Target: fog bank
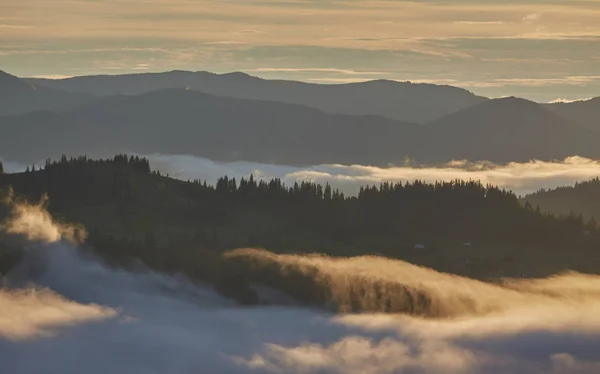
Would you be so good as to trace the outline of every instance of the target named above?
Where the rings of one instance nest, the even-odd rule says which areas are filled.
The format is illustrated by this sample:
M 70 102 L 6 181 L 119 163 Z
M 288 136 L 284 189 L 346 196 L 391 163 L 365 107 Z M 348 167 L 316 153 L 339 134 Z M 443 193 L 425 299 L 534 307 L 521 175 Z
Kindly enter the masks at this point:
M 200 179 L 213 183 L 220 177 L 224 175 L 238 178 L 247 177 L 251 174 L 262 179 L 279 178 L 288 184 L 292 184 L 297 181 L 310 180 L 323 184 L 328 183 L 348 194 L 356 195 L 361 185 L 379 184 L 383 182 L 404 182 L 418 179 L 426 182 L 449 181 L 457 179 L 470 180 L 480 180 L 484 185 L 488 183 L 512 190 L 518 194 L 527 194 L 543 188 L 552 188 L 594 178 L 600 175 L 600 161 L 575 156 L 556 162 L 533 161 L 526 163 L 511 163 L 504 165 L 496 165 L 486 162 L 475 163 L 460 161 L 454 161 L 443 165 L 414 167 L 409 165 L 384 168 L 359 165 L 318 165 L 306 167 L 296 167 L 281 165 L 262 164 L 246 162 L 220 163 L 198 157 L 181 155 L 143 155 L 150 160 L 152 167 L 179 179 Z
M 600 318 L 600 278 L 575 274 L 545 280 L 509 281 L 503 286 L 488 285 L 465 278 L 449 276 L 407 264 L 406 274 L 396 274 L 397 264 L 387 259 L 333 260 L 322 257 L 278 256 L 266 255 L 284 267 L 296 264 L 316 266 L 320 272 L 335 275 L 337 280 L 351 283 L 376 278 L 389 278 L 412 287 L 422 287 L 432 294 L 460 294 L 475 289 L 476 303 L 494 303 L 499 307 L 492 311 L 477 311 L 450 319 L 422 318 L 399 314 L 335 314 L 297 307 L 267 307 L 243 308 L 219 296 L 208 286 L 197 285 L 182 277 L 170 277 L 147 271 L 131 273 L 109 269 L 93 259 L 82 255 L 73 242 L 64 240 L 70 231 L 49 221 L 40 206 L 17 210 L 11 221 L 28 222 L 28 226 L 8 222 L 3 225 L 4 236 L 10 231 L 21 236 L 27 245 L 23 261 L 7 275 L 7 286 L 0 290 L 0 359 L 3 371 L 19 374 L 40 373 L 138 374 L 157 373 L 320 373 L 423 373 L 540 373 L 597 373 L 600 368 Z M 237 255 L 264 256 L 262 252 L 245 251 Z

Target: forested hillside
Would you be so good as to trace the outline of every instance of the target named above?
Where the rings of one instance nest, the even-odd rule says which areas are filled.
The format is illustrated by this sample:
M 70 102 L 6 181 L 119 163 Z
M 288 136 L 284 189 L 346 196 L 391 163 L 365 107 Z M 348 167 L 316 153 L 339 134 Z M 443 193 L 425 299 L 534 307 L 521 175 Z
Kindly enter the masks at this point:
M 209 261 L 218 261 L 221 251 L 244 247 L 258 247 L 281 253 L 317 252 L 337 256 L 376 254 L 399 258 L 438 269 L 483 278 L 530 273 L 551 273 L 569 268 L 592 272 L 600 263 L 597 248 L 600 243 L 600 233 L 577 216 L 553 217 L 521 205 L 513 193 L 474 182 L 385 184 L 362 188 L 357 197 L 347 197 L 327 185 L 323 186 L 308 182 L 286 186 L 280 180 L 258 181 L 251 177 L 237 181 L 223 176 L 214 187 L 200 181 L 183 182 L 151 172 L 147 159 L 120 155 L 110 160 L 93 160 L 85 157 L 48 162 L 42 170 L 31 169 L 23 173 L 1 175 L 0 184 L 5 191 L 12 185 L 15 194 L 36 202 L 45 192 L 49 197 L 49 210 L 56 218 L 82 223 L 89 231 L 89 242 L 110 262 L 126 263 L 132 258 L 138 258 L 155 268 L 185 271 L 201 278 L 218 268 Z
M 600 216 L 600 178 L 595 178 L 591 180 L 577 183 L 572 186 L 563 186 L 547 190 L 543 189 L 527 196 L 523 199 L 533 206 L 537 206 L 544 211 L 556 214 L 569 214 L 573 212 L 581 215 L 588 220 L 592 219 L 595 222 Z

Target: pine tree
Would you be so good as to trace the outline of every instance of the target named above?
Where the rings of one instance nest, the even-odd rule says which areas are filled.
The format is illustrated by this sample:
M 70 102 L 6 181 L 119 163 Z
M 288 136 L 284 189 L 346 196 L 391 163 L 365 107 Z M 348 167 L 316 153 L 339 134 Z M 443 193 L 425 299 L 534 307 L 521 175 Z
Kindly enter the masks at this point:
M 324 199 L 329 201 L 330 200 L 332 199 L 332 190 L 330 185 L 328 184 L 330 183 L 326 183 L 326 185 L 324 191 Z M 363 191 L 363 187 L 361 187 L 361 192 Z

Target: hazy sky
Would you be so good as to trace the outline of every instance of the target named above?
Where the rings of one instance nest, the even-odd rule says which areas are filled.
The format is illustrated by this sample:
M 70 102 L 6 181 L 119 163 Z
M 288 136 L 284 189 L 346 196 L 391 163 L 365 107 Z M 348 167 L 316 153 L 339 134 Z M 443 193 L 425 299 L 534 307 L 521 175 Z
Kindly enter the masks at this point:
M 0 68 L 19 76 L 105 74 L 179 69 L 224 72 L 241 70 L 258 76 L 329 83 L 348 82 L 380 78 L 429 82 L 457 85 L 487 96 L 517 95 L 540 101 L 548 101 L 559 98 L 574 99 L 600 95 L 600 0 L 432 0 L 410 1 L 311 0 L 1 0 L 0 5 Z

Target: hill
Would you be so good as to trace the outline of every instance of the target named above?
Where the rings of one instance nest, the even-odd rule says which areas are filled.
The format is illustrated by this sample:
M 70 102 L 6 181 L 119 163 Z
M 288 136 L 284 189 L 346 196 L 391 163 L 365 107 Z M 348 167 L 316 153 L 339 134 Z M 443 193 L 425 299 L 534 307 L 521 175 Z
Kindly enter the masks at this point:
M 525 272 L 533 276 L 547 275 L 566 269 L 594 272 L 600 268 L 600 255 L 596 249 L 600 241 L 600 231 L 583 223 L 581 217 L 574 216 L 559 218 L 543 214 L 521 205 L 514 194 L 474 182 L 385 184 L 362 189 L 358 197 L 346 197 L 329 187 L 307 182 L 287 187 L 278 180 L 258 181 L 251 178 L 238 181 L 224 177 L 213 187 L 199 181 L 185 182 L 167 178 L 150 171 L 148 160 L 119 155 L 111 160 L 73 159 L 50 163 L 42 170 L 0 175 L 0 187 L 12 186 L 16 194 L 36 202 L 44 192 L 49 195 L 49 209 L 56 219 L 82 223 L 90 232 L 90 241 L 110 262 L 121 263 L 129 258 L 140 258 L 151 266 L 168 270 L 181 269 L 204 277 L 210 263 L 206 256 L 213 259 L 223 250 L 247 247 L 265 248 L 280 253 L 318 252 L 336 256 L 375 254 L 398 258 L 440 270 L 480 278 L 516 275 Z M 592 234 L 584 235 L 590 229 Z
M 577 183 L 572 186 L 563 186 L 547 190 L 541 190 L 535 193 L 527 195 L 523 200 L 535 207 L 539 207 L 543 211 L 555 214 L 581 214 L 587 219 L 592 219 L 596 220 L 600 219 L 600 179 L 596 178 L 589 181 Z
M 392 162 L 400 163 L 405 155 L 414 153 L 415 146 L 422 141 L 425 130 L 420 126 L 374 116 L 355 116 L 331 114 L 303 106 L 273 102 L 225 98 L 188 90 L 172 89 L 135 96 L 120 95 L 108 97 L 60 114 L 48 113 L 29 114 L 17 117 L 0 118 L 6 137 L 0 140 L 4 158 L 33 161 L 40 160 L 39 146 L 48 156 L 63 153 L 79 155 L 82 150 L 112 152 L 124 150 L 139 153 L 189 154 L 221 161 L 233 161 L 240 160 L 295 165 L 308 165 L 326 163 L 361 163 L 383 165 Z M 22 139 L 27 136 L 27 143 L 15 143 L 13 139 Z
M 103 98 L 61 113 L 37 112 L 18 116 L 0 117 L 4 135 L 0 140 L 2 156 L 13 161 L 30 162 L 38 161 L 47 156 L 56 157 L 63 153 L 74 155 L 84 154 L 101 155 L 124 151 L 140 153 L 188 154 L 220 161 L 250 161 L 286 165 L 343 164 L 381 165 L 401 164 L 407 156 L 421 163 L 446 162 L 453 159 L 486 160 L 498 163 L 517 161 L 562 159 L 574 155 L 595 158 L 600 157 L 600 135 L 561 117 L 534 103 L 515 98 L 491 100 L 445 117 L 426 126 L 395 121 L 384 117 L 331 114 L 301 105 L 220 97 L 190 90 L 168 89 L 135 96 L 119 95 Z
M 558 103 L 546 104 L 545 107 L 565 118 L 566 118 L 578 123 L 583 126 L 595 131 L 600 131 L 600 97 L 597 97 L 590 100 L 582 101 L 577 101 L 569 103 Z
M 20 79 L 7 73 L 0 71 L 0 115 L 20 114 L 36 110 L 51 110 L 68 108 L 91 100 L 92 96 L 87 94 L 68 92 L 53 89 Z
M 0 139 L 0 154 L 3 158 L 22 163 L 36 163 L 48 157 L 58 159 L 64 151 L 71 154 L 95 154 L 97 150 L 99 155 L 105 152 L 121 151 L 112 147 L 110 138 L 103 138 L 106 132 L 84 121 L 79 121 L 72 118 L 48 111 L 36 111 L 17 116 L 0 116 L 0 125 L 2 132 Z
M 358 83 L 328 85 L 279 80 L 268 80 L 255 77 L 242 73 L 216 74 L 207 72 L 174 71 L 162 73 L 86 76 L 58 80 L 38 79 L 27 79 L 37 85 L 73 92 L 104 96 L 120 94 L 137 95 L 164 89 L 190 89 L 221 96 L 257 100 L 273 101 L 304 105 L 331 113 L 358 115 L 378 115 L 406 122 L 424 123 L 486 100 L 458 87 L 380 80 Z
M 593 158 L 600 158 L 600 134 L 590 130 L 558 115 L 536 103 L 522 99 L 512 98 L 505 98 L 491 100 L 454 113 L 429 124 L 435 140 L 430 143 L 429 151 L 424 157 L 430 160 L 448 160 L 453 159 L 486 160 L 501 163 L 517 161 L 528 161 L 532 159 L 547 160 L 554 160 L 576 155 Z

